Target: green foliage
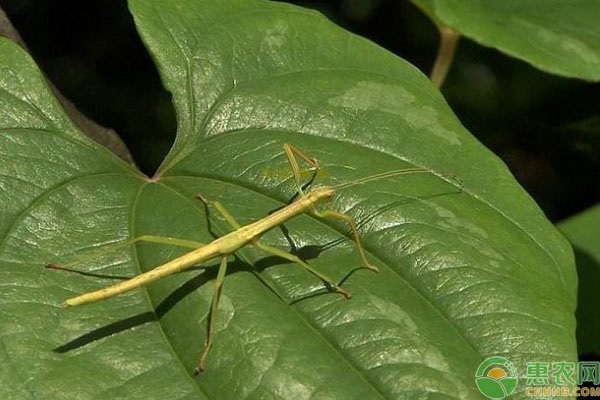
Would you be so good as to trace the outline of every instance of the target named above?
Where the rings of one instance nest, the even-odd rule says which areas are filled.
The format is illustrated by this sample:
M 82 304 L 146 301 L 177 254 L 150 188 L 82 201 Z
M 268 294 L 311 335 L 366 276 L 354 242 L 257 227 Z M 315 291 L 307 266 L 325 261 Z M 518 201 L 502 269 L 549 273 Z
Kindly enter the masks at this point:
M 411 0 L 416 4 L 429 16 L 440 23 L 451 27 L 465 36 L 487 46 L 496 48 L 503 52 L 526 61 L 540 69 L 560 75 L 594 81 L 600 81 L 600 42 L 597 38 L 600 34 L 600 2 L 585 0 L 504 0 L 500 1 L 478 0 Z
M 558 225 L 559 229 L 570 241 L 574 248 L 579 279 L 577 317 L 578 322 L 577 331 L 578 348 L 580 353 L 593 353 L 600 354 L 600 343 L 598 335 L 600 328 L 600 317 L 598 313 L 598 298 L 597 291 L 600 286 L 600 249 L 598 245 L 598 239 L 600 235 L 600 206 L 596 206 L 570 218 Z
M 176 143 L 155 177 L 149 179 L 79 133 L 61 110 L 31 59 L 16 45 L 0 39 L 0 240 L 0 398 L 325 398 L 413 398 L 426 392 L 433 398 L 480 398 L 473 377 L 478 364 L 488 356 L 502 354 L 523 370 L 525 361 L 575 361 L 574 318 L 576 280 L 571 249 L 496 156 L 489 152 L 460 125 L 442 98 L 415 68 L 367 41 L 343 31 L 316 13 L 284 4 L 249 0 L 188 2 L 148 0 L 129 4 L 141 35 L 157 64 L 165 86 L 172 92 L 179 123 Z M 337 184 L 387 170 L 418 166 L 432 172 L 355 186 L 341 193 L 331 206 L 356 218 L 370 259 L 382 269 L 379 274 L 357 269 L 361 264 L 344 226 L 304 215 L 285 224 L 289 234 L 275 228 L 262 239 L 265 243 L 288 249 L 291 241 L 314 267 L 340 279 L 355 296 L 351 301 L 325 291 L 322 284 L 306 271 L 248 248 L 237 252 L 226 279 L 218 317 L 216 342 L 205 373 L 195 378 L 191 372 L 201 351 L 215 268 L 198 268 L 113 299 L 75 309 L 59 309 L 62 300 L 149 269 L 183 252 L 179 249 L 153 245 L 133 246 L 86 263 L 79 268 L 105 277 L 46 271 L 45 262 L 67 262 L 104 246 L 144 234 L 176 236 L 206 243 L 229 228 L 194 199 L 197 193 L 220 201 L 243 223 L 254 221 L 288 202 L 295 193 L 280 146 L 288 141 L 319 160 L 325 170 L 318 183 Z M 450 173 L 462 179 L 462 186 L 447 177 Z

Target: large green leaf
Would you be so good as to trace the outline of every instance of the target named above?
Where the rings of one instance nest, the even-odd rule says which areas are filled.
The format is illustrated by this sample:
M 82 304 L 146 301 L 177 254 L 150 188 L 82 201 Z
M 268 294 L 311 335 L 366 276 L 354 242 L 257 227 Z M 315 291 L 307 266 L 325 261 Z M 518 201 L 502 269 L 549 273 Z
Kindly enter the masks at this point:
M 493 47 L 512 56 L 522 59 L 540 69 L 560 75 L 594 81 L 600 80 L 600 26 L 600 2 L 591 0 L 504 0 L 500 1 L 480 0 L 411 0 L 433 19 L 486 46 Z
M 2 213 L 0 228 L 0 367 L 0 398 L 324 398 L 480 398 L 473 377 L 479 362 L 491 355 L 507 356 L 525 376 L 525 361 L 575 361 L 574 318 L 576 280 L 570 247 L 516 182 L 501 161 L 479 144 L 457 121 L 437 91 L 415 68 L 371 43 L 338 28 L 316 13 L 284 4 L 250 0 L 186 2 L 164 1 L 131 1 L 136 24 L 158 66 L 165 86 L 172 91 L 179 122 L 176 144 L 154 178 L 146 178 L 77 132 L 50 94 L 31 59 L 12 43 L 0 40 L 0 178 Z M 219 235 L 229 230 L 224 222 L 193 199 L 197 193 L 221 201 L 242 224 L 258 219 L 289 201 L 295 192 L 281 147 L 288 141 L 319 160 L 324 169 L 318 183 L 336 184 L 383 171 L 416 166 L 432 171 L 359 185 L 340 192 L 330 207 L 353 216 L 359 223 L 368 258 L 382 270 L 377 274 L 364 270 L 343 224 L 304 215 L 285 223 L 289 235 L 277 228 L 263 236 L 263 242 L 288 250 L 292 240 L 301 255 L 316 268 L 341 280 L 355 296 L 350 301 L 324 290 L 322 283 L 300 268 L 251 249 L 241 249 L 231 261 L 219 309 L 216 342 L 205 373 L 195 378 L 191 373 L 201 350 L 215 267 L 185 272 L 113 299 L 73 309 L 57 306 L 65 299 L 149 269 L 185 251 L 157 245 L 130 246 L 82 264 L 79 268 L 110 278 L 44 270 L 44 262 L 68 262 L 113 243 L 144 234 L 166 235 L 207 242 L 213 238 L 207 227 Z
M 600 248 L 597 241 L 600 236 L 600 204 L 560 223 L 558 227 L 571 242 L 574 249 L 579 279 L 577 317 L 577 336 L 579 353 L 595 353 L 600 356 L 600 338 L 598 334 L 600 330 L 600 316 L 598 312 L 598 298 L 597 291 L 600 284 Z

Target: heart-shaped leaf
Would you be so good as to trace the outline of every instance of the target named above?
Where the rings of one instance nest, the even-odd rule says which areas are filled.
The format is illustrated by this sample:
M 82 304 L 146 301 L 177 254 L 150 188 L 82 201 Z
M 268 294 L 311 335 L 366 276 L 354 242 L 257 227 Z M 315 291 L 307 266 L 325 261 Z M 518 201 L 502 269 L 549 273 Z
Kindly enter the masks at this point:
M 77 132 L 50 93 L 31 59 L 18 46 L 0 40 L 0 177 L 2 216 L 0 223 L 0 361 L 0 392 L 3 398 L 411 398 L 428 393 L 430 397 L 481 398 L 473 376 L 482 359 L 495 354 L 509 358 L 524 376 L 527 361 L 574 361 L 574 316 L 576 279 L 570 247 L 511 176 L 504 164 L 474 139 L 455 118 L 441 97 L 415 68 L 369 42 L 341 30 L 316 13 L 284 4 L 250 0 L 186 2 L 145 0 L 130 2 L 138 29 L 156 61 L 166 87 L 172 92 L 179 123 L 177 141 L 155 177 L 147 178 Z M 196 194 L 222 202 L 242 225 L 259 219 L 290 201 L 296 192 L 281 146 L 288 141 L 316 159 L 323 168 L 315 183 L 334 185 L 381 172 L 417 166 L 430 172 L 374 181 L 341 190 L 329 207 L 356 218 L 369 260 L 382 270 L 377 274 L 363 268 L 344 224 L 303 214 L 268 232 L 260 241 L 285 250 L 292 248 L 316 269 L 341 280 L 355 298 L 348 300 L 327 291 L 319 280 L 302 268 L 245 246 L 231 258 L 217 315 L 215 345 L 207 360 L 208 370 L 196 378 L 191 374 L 203 346 L 217 260 L 112 299 L 68 310 L 58 306 L 67 298 L 114 283 L 171 259 L 187 250 L 154 244 L 131 245 L 76 265 L 89 275 L 44 270 L 45 262 L 67 263 L 139 235 L 162 235 L 208 242 L 232 229 L 195 199 Z

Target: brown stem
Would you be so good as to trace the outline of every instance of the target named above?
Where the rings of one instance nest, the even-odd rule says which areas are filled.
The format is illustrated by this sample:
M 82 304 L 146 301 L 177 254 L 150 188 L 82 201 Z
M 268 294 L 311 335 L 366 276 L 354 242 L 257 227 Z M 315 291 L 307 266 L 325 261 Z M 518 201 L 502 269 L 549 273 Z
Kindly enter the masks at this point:
M 431 80 L 438 89 L 442 86 L 444 82 L 453 60 L 460 35 L 459 33 L 448 27 L 443 26 L 439 26 L 440 38 L 440 46 L 438 52 L 431 74 Z

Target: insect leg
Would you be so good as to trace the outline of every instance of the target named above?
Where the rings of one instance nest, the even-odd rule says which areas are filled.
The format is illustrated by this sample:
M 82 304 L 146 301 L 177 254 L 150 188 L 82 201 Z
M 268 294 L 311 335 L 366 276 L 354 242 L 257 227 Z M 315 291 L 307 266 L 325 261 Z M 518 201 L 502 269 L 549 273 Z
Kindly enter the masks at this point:
M 223 285 L 224 278 L 226 274 L 227 266 L 227 258 L 225 255 L 221 260 L 220 266 L 216 277 L 208 320 L 207 332 L 207 336 L 204 349 L 194 371 L 195 375 L 203 372 L 206 368 L 206 358 L 213 344 L 216 319 L 217 311 Z
M 257 240 L 252 242 L 254 246 L 268 253 L 295 263 L 304 268 L 324 282 L 328 289 L 340 294 L 348 299 L 352 297 L 352 294 L 348 291 L 342 288 L 326 275 L 318 271 L 301 259 L 295 255 L 285 251 L 262 243 Z
M 92 253 L 86 256 L 80 257 L 70 263 L 62 264 L 49 263 L 45 265 L 46 268 L 51 269 L 71 271 L 71 266 L 84 263 L 98 258 L 105 254 L 110 253 L 122 248 L 129 246 L 138 242 L 143 242 L 170 245 L 194 249 L 205 245 L 202 243 L 184 239 L 163 236 L 149 235 L 143 235 L 138 237 L 122 241 L 113 245 L 110 245 L 92 252 Z
M 234 229 L 239 229 L 241 226 L 237 221 L 225 208 L 222 204 L 218 201 L 207 200 L 206 198 L 201 195 L 196 195 L 196 198 L 202 202 L 207 206 L 212 205 L 226 220 Z
M 328 218 L 341 220 L 348 224 L 353 234 L 355 243 L 358 251 L 366 268 L 378 272 L 379 270 L 375 265 L 370 264 L 366 257 L 358 232 L 355 221 L 348 215 L 338 212 L 332 210 L 328 210 L 320 211 L 315 209 L 311 211 L 317 216 L 324 218 Z
M 297 189 L 301 195 L 305 195 L 301 183 L 300 169 L 295 154 L 302 159 L 308 164 L 316 171 L 319 169 L 318 161 L 314 158 L 307 156 L 297 148 L 291 145 L 286 143 L 284 146 L 284 151 L 286 155 L 292 171 Z

